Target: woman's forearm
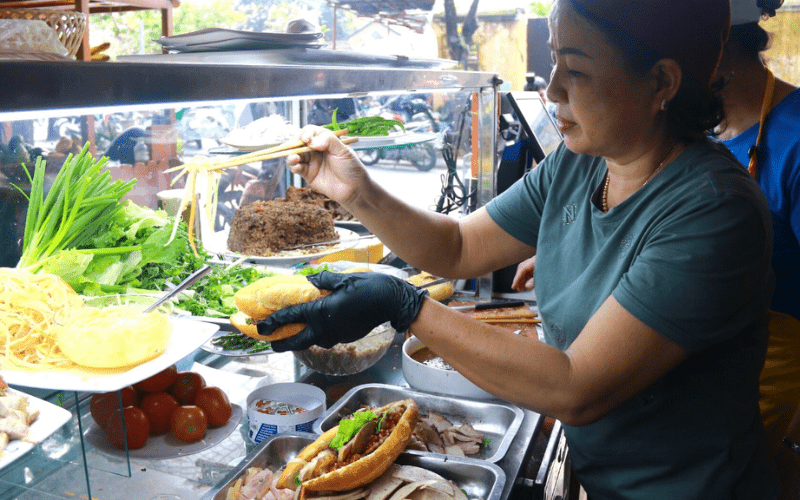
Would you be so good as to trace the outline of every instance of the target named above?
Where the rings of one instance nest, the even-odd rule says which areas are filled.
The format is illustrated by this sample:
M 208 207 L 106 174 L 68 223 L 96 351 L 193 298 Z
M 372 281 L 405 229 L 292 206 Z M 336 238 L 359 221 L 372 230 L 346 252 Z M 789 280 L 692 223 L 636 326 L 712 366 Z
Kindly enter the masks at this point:
M 574 400 L 575 393 L 564 381 L 569 380 L 570 360 L 565 353 L 549 345 L 513 333 L 503 328 L 475 321 L 468 316 L 451 310 L 429 298 L 424 304 L 410 330 L 425 345 L 444 359 L 459 372 L 481 388 L 502 399 L 537 412 L 558 418 L 566 422 L 573 420 L 571 415 L 576 404 Z
M 427 346 L 478 386 L 500 398 L 560 420 L 569 425 L 586 425 L 599 419 L 671 371 L 689 356 L 689 351 L 667 339 L 626 311 L 612 296 L 607 299 L 595 313 L 572 344 L 564 351 L 535 340 L 475 320 L 431 299 L 426 299 L 410 329 Z

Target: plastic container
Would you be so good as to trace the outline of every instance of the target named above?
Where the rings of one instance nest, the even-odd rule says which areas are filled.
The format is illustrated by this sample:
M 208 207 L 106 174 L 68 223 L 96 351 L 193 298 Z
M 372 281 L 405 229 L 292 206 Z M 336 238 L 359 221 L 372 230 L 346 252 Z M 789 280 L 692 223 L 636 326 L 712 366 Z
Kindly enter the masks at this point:
M 328 375 L 340 376 L 356 374 L 369 368 L 379 361 L 386 353 L 393 342 L 396 332 L 388 322 L 375 328 L 363 338 L 357 341 L 350 343 L 337 344 L 330 349 L 325 349 L 315 346 L 303 351 L 293 351 L 294 356 L 308 367 L 318 372 Z
M 314 421 L 326 411 L 326 397 L 324 391 L 312 385 L 299 383 L 279 383 L 261 387 L 251 392 L 247 399 L 248 437 L 253 443 L 257 444 L 275 434 L 290 432 L 312 432 Z M 301 408 L 304 412 L 295 412 L 296 408 Z

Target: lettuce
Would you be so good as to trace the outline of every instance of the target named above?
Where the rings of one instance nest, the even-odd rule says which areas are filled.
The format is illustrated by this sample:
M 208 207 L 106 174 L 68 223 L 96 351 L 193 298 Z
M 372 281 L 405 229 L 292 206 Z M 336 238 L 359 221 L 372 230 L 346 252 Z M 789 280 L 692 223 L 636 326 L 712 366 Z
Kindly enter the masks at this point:
M 357 412 L 353 414 L 352 418 L 347 418 L 340 421 L 337 433 L 329 446 L 332 450 L 337 451 L 343 446 L 365 425 L 370 421 L 378 418 L 378 415 L 368 409 L 367 411 Z

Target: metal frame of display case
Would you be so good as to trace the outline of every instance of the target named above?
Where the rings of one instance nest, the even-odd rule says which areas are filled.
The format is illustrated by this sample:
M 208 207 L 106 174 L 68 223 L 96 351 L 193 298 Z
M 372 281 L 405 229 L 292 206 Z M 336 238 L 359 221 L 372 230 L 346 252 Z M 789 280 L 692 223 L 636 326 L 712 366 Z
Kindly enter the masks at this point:
M 212 103 L 270 99 L 288 101 L 318 98 L 347 97 L 406 92 L 470 92 L 473 96 L 472 109 L 474 129 L 472 163 L 478 189 L 478 206 L 482 206 L 495 195 L 497 112 L 497 90 L 501 80 L 490 73 L 387 67 L 295 66 L 120 63 L 93 63 L 78 61 L 66 63 L 31 61 L 0 61 L 3 83 L 0 87 L 0 137 L 5 123 L 68 115 L 89 115 L 99 112 L 160 108 L 195 106 Z M 476 280 L 476 290 L 482 299 L 491 295 L 491 274 Z M 66 395 L 76 400 L 72 407 L 79 423 L 85 410 L 77 400 L 77 396 Z M 86 457 L 84 452 L 82 469 L 86 476 L 87 493 L 92 494 Z M 82 430 L 78 430 L 80 441 L 83 450 Z

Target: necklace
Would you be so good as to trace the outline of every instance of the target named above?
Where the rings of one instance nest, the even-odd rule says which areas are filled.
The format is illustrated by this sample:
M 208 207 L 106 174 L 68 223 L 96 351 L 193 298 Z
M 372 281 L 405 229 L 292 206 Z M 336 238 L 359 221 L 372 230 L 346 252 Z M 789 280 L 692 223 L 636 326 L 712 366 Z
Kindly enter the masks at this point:
M 608 201 L 608 194 L 610 181 L 610 177 L 609 172 L 607 172 L 604 183 L 602 195 L 602 209 L 605 214 L 609 211 Z M 677 146 L 677 143 L 675 143 L 659 164 L 658 166 L 652 173 L 645 181 L 640 188 L 645 186 L 649 181 L 653 179 L 656 175 L 664 166 L 666 161 L 672 153 Z

